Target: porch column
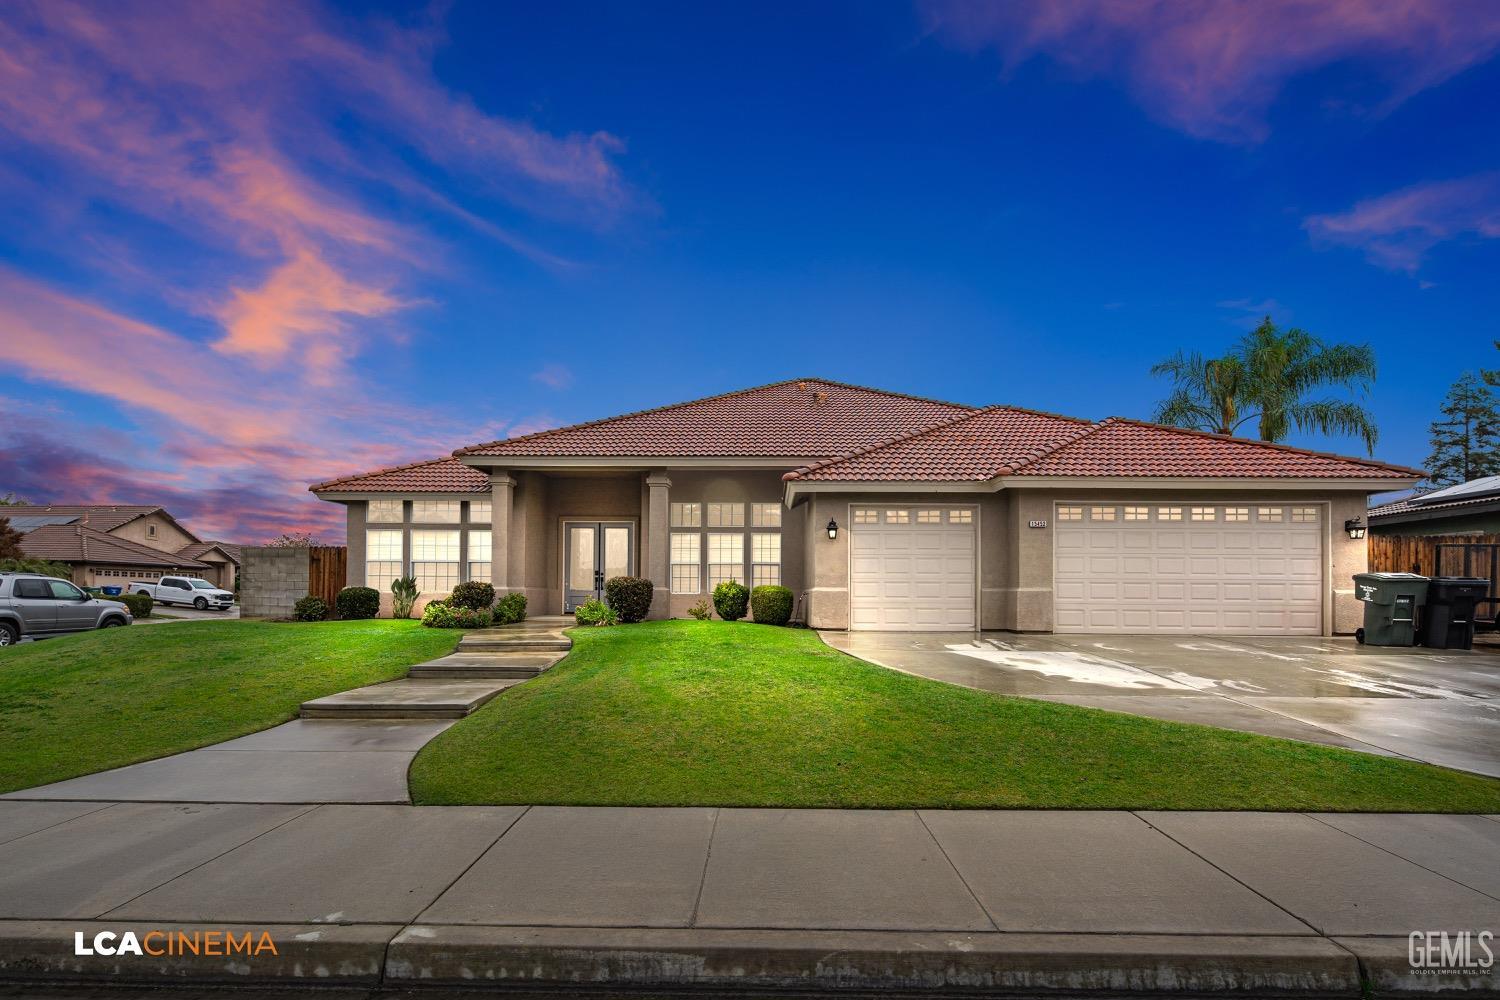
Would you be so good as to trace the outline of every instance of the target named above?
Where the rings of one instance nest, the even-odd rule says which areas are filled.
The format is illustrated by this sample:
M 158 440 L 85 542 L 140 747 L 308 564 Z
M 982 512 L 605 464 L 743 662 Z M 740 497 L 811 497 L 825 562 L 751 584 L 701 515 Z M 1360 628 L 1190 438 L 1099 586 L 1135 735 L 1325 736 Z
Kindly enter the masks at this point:
M 498 471 L 491 473 L 492 506 L 491 521 L 491 582 L 498 594 L 505 594 L 509 588 L 509 540 L 515 480 L 508 472 Z
M 649 619 L 664 619 L 670 616 L 670 584 L 669 561 L 670 544 L 669 511 L 669 491 L 671 482 L 663 470 L 647 475 L 648 505 L 646 524 L 646 539 L 647 549 L 645 563 L 647 575 L 653 584 L 653 596 Z

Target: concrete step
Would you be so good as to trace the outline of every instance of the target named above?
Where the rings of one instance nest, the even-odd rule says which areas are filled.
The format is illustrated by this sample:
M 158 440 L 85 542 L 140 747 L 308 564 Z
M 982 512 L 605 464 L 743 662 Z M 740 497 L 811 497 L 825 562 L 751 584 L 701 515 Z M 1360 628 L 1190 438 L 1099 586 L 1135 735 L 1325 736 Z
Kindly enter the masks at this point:
M 572 648 L 571 640 L 559 633 L 541 632 L 533 633 L 498 630 L 474 630 L 466 634 L 460 641 L 457 651 L 463 653 L 483 651 L 536 652 L 565 652 Z
M 536 676 L 563 658 L 564 652 L 503 652 L 469 653 L 460 652 L 413 666 L 408 675 L 413 678 L 513 678 L 524 679 Z
M 512 685 L 520 683 L 520 679 L 414 679 L 408 678 L 360 688 L 302 703 L 300 717 L 307 719 L 428 719 L 463 718 Z

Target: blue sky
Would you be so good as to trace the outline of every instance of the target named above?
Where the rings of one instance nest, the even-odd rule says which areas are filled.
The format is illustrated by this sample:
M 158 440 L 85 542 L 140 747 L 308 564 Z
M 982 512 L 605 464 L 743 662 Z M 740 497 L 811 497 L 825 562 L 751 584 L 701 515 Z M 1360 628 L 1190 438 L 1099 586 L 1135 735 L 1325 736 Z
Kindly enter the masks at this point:
M 305 484 L 351 471 L 437 455 L 471 442 L 791 377 L 813 375 L 974 403 L 1005 402 L 1088 417 L 1148 416 L 1165 390 L 1146 370 L 1181 347 L 1220 352 L 1264 314 L 1332 340 L 1372 343 L 1382 371 L 1370 404 L 1381 426 L 1380 458 L 1420 465 L 1438 401 L 1462 371 L 1495 366 L 1500 254 L 1500 8 L 1474 3 L 1258 3 L 1156 4 L 522 5 L 176 8 L 166 3 L 76 6 L 61 2 L 0 10 L 0 49 L 17 55 L 0 80 L 0 330 L 13 364 L 0 376 L 0 487 L 39 501 L 164 501 L 207 533 L 251 542 L 290 527 L 340 533 Z M 1297 438 L 1294 443 L 1357 454 L 1355 441 Z

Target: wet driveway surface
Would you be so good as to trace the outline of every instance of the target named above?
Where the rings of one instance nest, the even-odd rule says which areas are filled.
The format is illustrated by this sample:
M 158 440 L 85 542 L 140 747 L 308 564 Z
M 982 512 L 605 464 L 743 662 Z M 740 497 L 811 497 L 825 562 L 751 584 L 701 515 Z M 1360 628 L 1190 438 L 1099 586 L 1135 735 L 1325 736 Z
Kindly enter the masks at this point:
M 1500 778 L 1500 652 L 1364 648 L 1348 638 L 1025 635 L 1006 633 L 829 633 L 822 633 L 827 644 L 869 661 L 929 678 L 1008 695 L 1052 700 L 1176 721 L 1200 723 L 1409 758 Z

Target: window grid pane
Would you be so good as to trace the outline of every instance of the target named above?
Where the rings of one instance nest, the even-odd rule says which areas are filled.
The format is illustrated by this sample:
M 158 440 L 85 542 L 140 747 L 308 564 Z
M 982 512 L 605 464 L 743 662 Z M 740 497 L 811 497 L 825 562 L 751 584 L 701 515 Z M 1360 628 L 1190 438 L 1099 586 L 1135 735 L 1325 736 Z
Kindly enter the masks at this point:
M 702 520 L 702 504 L 695 502 L 685 502 L 670 504 L 671 518 L 670 522 L 672 527 L 700 527 Z
M 468 579 L 471 581 L 490 582 L 492 578 L 491 568 L 492 564 L 488 561 L 472 561 L 468 564 L 469 568 Z
M 367 522 L 380 523 L 398 523 L 402 522 L 403 501 L 397 500 L 372 500 L 368 502 L 367 517 Z
M 764 563 L 781 563 L 781 535 L 773 533 L 753 533 L 752 538 L 752 562 L 757 564 Z
M 388 592 L 393 581 L 402 576 L 402 565 L 400 561 L 369 561 L 366 565 L 366 586 L 384 592 Z
M 449 561 L 457 563 L 459 551 L 459 532 L 455 530 L 426 530 L 418 529 L 411 532 L 411 558 L 413 562 L 422 561 L 430 562 Z
M 741 503 L 708 503 L 707 508 L 707 526 L 712 527 L 740 527 L 744 526 L 745 505 Z
M 413 502 L 412 521 L 420 523 L 460 523 L 460 501 L 452 500 L 419 500 Z
M 710 590 L 720 583 L 731 580 L 743 583 L 745 579 L 744 568 L 744 536 L 740 533 L 709 533 L 707 537 L 708 543 L 708 585 Z
M 1083 520 L 1083 508 L 1079 506 L 1062 505 L 1057 508 L 1057 519 L 1060 521 L 1079 521 Z
M 469 502 L 469 523 L 490 523 L 492 518 L 492 501 L 488 500 Z
M 758 564 L 752 567 L 753 579 L 753 586 L 779 586 L 781 581 L 779 564 L 762 565 Z
M 1150 519 L 1150 508 L 1143 506 L 1125 506 L 1124 520 L 1129 521 L 1146 521 Z
M 452 591 L 458 582 L 458 562 L 413 561 L 412 575 L 416 578 L 419 592 L 423 594 L 444 594 Z
M 484 529 L 468 531 L 469 580 L 490 582 L 490 558 L 492 550 L 492 531 Z M 477 566 L 483 566 L 482 571 L 475 571 Z
M 1292 522 L 1311 523 L 1318 521 L 1318 509 L 1315 507 L 1293 507 L 1291 510 L 1291 518 Z
M 366 531 L 366 557 L 368 561 L 395 561 L 399 563 L 403 559 L 402 546 L 402 532 L 398 530 L 384 529 L 375 529 Z
M 909 518 L 910 512 L 904 509 L 889 509 L 885 511 L 885 517 L 886 523 L 893 524 L 905 524 L 909 522 Z
M 1257 519 L 1261 521 L 1276 522 L 1281 522 L 1283 519 L 1283 509 L 1279 507 L 1263 507 L 1258 508 Z
M 696 594 L 700 592 L 700 566 L 695 565 L 674 565 L 671 569 L 671 589 L 674 594 Z
M 754 503 L 752 507 L 752 526 L 757 527 L 780 527 L 782 523 L 781 517 L 782 507 L 780 503 Z
M 949 523 L 958 524 L 965 524 L 972 523 L 973 515 L 973 511 L 969 509 L 962 509 L 949 511 Z
M 1183 509 L 1180 507 L 1158 507 L 1158 519 L 1162 521 L 1181 521 L 1183 518 Z
M 1092 520 L 1101 521 L 1112 521 L 1116 520 L 1116 509 L 1112 506 L 1095 506 L 1091 508 L 1091 516 Z
M 879 514 L 878 510 L 870 509 L 855 509 L 854 514 L 854 522 L 858 524 L 871 523 L 877 523 L 879 519 Z
M 1249 521 L 1249 509 L 1245 507 L 1226 507 L 1224 519 L 1227 522 L 1244 522 Z
M 1216 508 L 1212 507 L 1199 507 L 1195 506 L 1191 508 L 1191 520 L 1199 522 L 1216 521 Z
M 924 509 L 916 511 L 916 519 L 918 523 L 941 523 L 942 517 L 942 510 L 934 510 Z
M 696 533 L 684 533 L 676 532 L 671 534 L 671 589 L 673 593 L 686 594 L 699 593 L 701 588 L 700 555 L 701 551 L 701 536 Z

